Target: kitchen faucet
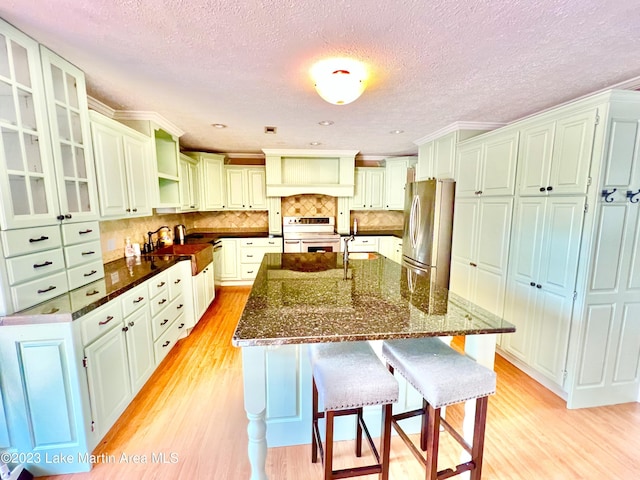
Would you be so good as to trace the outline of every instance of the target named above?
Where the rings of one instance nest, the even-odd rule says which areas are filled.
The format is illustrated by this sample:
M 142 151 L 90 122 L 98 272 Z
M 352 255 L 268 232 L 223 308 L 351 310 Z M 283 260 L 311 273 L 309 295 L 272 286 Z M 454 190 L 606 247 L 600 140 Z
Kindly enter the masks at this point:
M 349 254 L 348 243 L 351 241 L 355 240 L 355 236 L 353 234 L 344 239 L 343 262 L 344 272 L 343 279 L 346 280 L 348 279 L 348 270 Z
M 156 244 L 155 247 L 152 241 L 152 237 L 153 235 L 158 233 L 159 232 L 163 229 L 167 229 L 167 231 L 169 230 L 169 226 L 161 226 L 156 230 L 152 232 L 150 230 L 148 233 L 148 238 L 147 251 L 152 251 L 156 248 L 160 248 L 160 239 L 158 239 Z

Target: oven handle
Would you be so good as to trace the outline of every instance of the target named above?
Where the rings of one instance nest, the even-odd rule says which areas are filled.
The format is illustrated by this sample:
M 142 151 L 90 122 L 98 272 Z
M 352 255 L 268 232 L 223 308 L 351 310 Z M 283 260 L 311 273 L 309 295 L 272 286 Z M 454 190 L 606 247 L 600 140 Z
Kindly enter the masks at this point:
M 339 244 L 339 240 L 321 240 L 317 241 L 307 240 L 303 240 L 302 243 L 305 244 Z
M 285 240 L 285 243 L 288 244 L 297 244 L 301 241 L 299 240 Z

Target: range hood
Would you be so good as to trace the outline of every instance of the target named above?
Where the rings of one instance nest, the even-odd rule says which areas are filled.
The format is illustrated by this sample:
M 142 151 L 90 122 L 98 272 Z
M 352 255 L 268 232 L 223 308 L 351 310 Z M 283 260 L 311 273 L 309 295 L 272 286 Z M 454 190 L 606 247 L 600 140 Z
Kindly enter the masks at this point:
M 319 150 L 287 149 L 283 150 L 271 149 L 262 149 L 265 155 L 266 175 L 266 193 L 268 197 L 283 197 L 300 194 L 321 194 L 339 197 L 353 197 L 354 191 L 355 157 L 358 152 L 357 150 Z

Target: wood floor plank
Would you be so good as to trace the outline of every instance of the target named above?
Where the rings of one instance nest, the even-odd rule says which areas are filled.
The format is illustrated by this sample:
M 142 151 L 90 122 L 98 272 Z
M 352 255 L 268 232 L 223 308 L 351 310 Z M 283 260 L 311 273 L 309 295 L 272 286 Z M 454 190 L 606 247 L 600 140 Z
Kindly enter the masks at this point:
M 239 350 L 231 346 L 231 337 L 250 290 L 242 287 L 222 288 L 215 301 L 189 337 L 178 343 L 94 452 L 99 458 L 116 459 L 97 464 L 90 473 L 45 477 L 54 480 L 107 480 L 120 479 L 165 480 L 186 479 L 245 480 L 251 476 L 247 456 L 246 418 L 243 410 L 241 357 Z M 483 480 L 589 480 L 638 478 L 636 467 L 640 442 L 640 403 L 579 410 L 567 410 L 564 401 L 498 356 L 495 363 L 498 376 L 497 394 L 489 400 Z M 301 480 L 322 478 L 322 470 L 319 464 L 310 464 L 310 445 L 269 449 L 267 460 L 267 473 L 273 480 Z M 422 479 L 423 471 L 399 438 L 393 437 L 390 476 L 391 480 Z M 459 460 L 460 450 L 443 435 L 440 465 L 451 464 Z M 336 462 L 351 462 L 352 446 L 350 442 L 340 442 L 336 447 Z M 462 407 L 454 406 L 447 409 L 448 421 L 459 426 L 462 416 Z M 122 463 L 122 454 L 129 456 L 137 454 L 146 456 L 148 463 Z M 152 463 L 152 454 L 164 453 L 167 463 Z

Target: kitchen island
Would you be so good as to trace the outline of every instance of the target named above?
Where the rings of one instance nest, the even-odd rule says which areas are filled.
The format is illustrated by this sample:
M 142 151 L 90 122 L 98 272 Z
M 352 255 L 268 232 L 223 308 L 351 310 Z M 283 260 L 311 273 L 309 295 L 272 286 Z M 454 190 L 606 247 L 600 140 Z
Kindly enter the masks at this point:
M 265 254 L 248 300 L 233 337 L 233 345 L 242 347 L 245 409 L 248 417 L 249 455 L 254 480 L 266 478 L 265 467 L 267 447 L 309 443 L 311 436 L 311 373 L 307 358 L 307 344 L 321 342 L 378 341 L 389 339 L 440 336 L 468 335 L 466 347 L 472 357 L 484 364 L 492 365 L 495 348 L 495 334 L 515 332 L 513 325 L 458 296 L 432 283 L 430 276 L 406 268 L 378 254 L 353 254 L 345 270 L 341 254 L 331 253 Z M 420 402 L 410 386 L 401 384 L 400 409 Z M 336 428 L 336 438 L 347 438 L 352 431 L 348 424 Z

